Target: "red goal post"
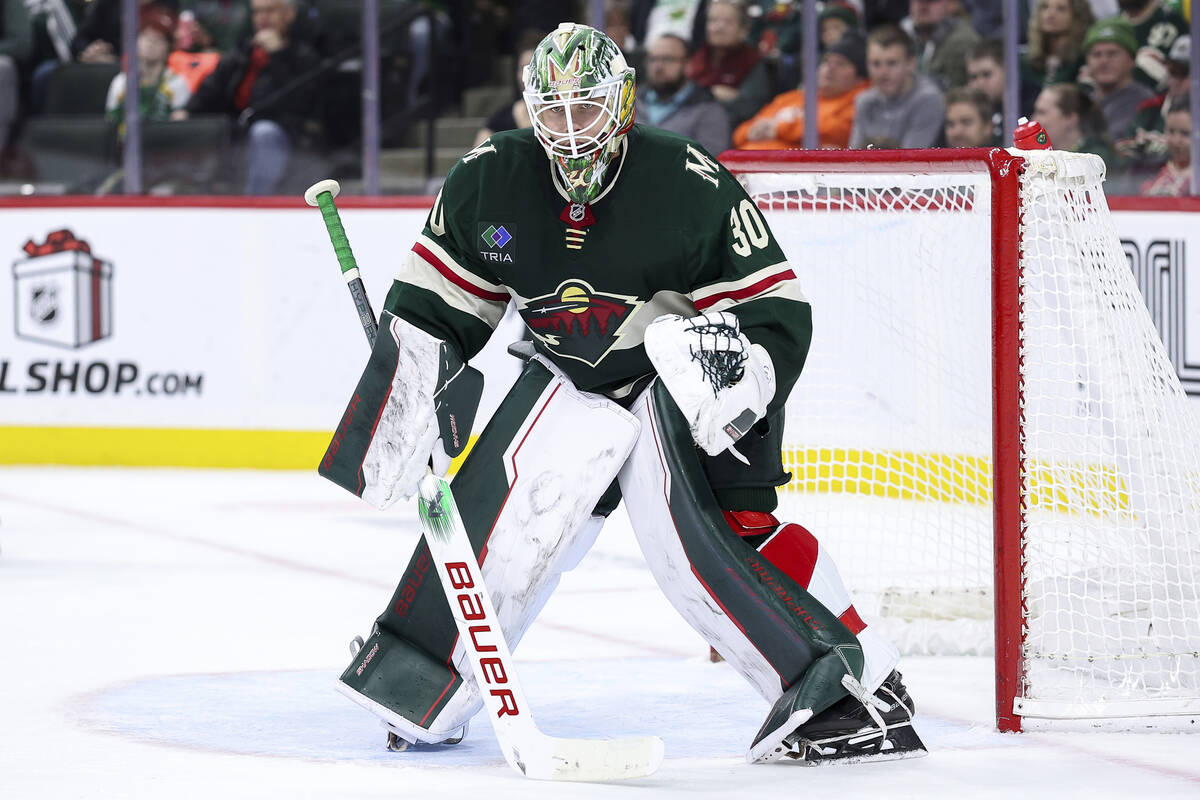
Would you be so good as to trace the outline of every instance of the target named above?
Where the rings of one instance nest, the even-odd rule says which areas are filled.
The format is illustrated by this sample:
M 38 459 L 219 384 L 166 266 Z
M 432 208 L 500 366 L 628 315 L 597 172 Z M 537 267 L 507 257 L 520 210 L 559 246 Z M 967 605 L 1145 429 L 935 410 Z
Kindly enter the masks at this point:
M 1200 461 L 1200 429 L 1161 346 L 1115 235 L 1102 191 L 1103 163 L 1091 156 L 995 149 L 887 151 L 729 151 L 720 159 L 747 187 L 791 261 L 814 308 L 814 341 L 808 365 L 790 400 L 784 450 L 793 474 L 782 509 L 830 545 L 858 602 L 908 653 L 996 654 L 996 719 L 1000 730 L 1020 730 L 1024 720 L 1187 718 L 1200 712 Z

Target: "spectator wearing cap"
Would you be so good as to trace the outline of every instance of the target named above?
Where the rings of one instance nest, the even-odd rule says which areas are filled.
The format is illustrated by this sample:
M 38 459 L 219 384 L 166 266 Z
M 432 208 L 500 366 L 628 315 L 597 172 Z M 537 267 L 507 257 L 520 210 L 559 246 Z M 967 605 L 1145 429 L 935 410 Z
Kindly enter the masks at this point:
M 871 86 L 855 98 L 855 116 L 849 144 L 850 148 L 859 149 L 872 145 L 882 148 L 922 148 L 932 146 L 940 136 L 944 112 L 942 92 L 931 78 L 916 71 L 916 55 L 912 39 L 897 25 L 883 25 L 872 30 L 867 39 L 867 68 Z
M 1192 118 L 1186 96 L 1184 101 L 1173 106 L 1166 115 L 1165 132 L 1165 142 L 1168 158 L 1157 174 L 1141 185 L 1140 194 L 1144 196 L 1158 196 L 1181 197 L 1191 193 L 1191 150 Z
M 272 194 L 278 190 L 308 119 L 314 115 L 313 99 L 316 87 L 309 83 L 300 91 L 294 82 L 296 78 L 310 72 L 319 62 L 319 56 L 307 43 L 292 36 L 291 31 L 296 14 L 296 0 L 250 0 L 254 34 L 233 50 L 223 55 L 215 70 L 203 81 L 190 100 L 186 110 L 190 114 L 224 113 L 244 124 L 247 165 L 244 193 L 253 195 Z
M 1166 119 L 1173 109 L 1187 103 L 1189 99 L 1190 49 L 1190 36 L 1182 36 L 1175 39 L 1168 56 L 1166 90 L 1140 104 L 1135 117 L 1132 135 L 1116 143 L 1118 155 L 1130 161 L 1130 167 L 1135 173 L 1146 176 L 1158 170 L 1168 157 L 1165 136 Z
M 1161 0 L 1118 0 L 1121 18 L 1130 22 L 1138 47 L 1135 57 L 1135 78 L 1156 90 L 1163 89 L 1166 79 L 1166 61 L 1174 41 L 1180 36 L 1188 33 L 1188 24 L 1182 15 Z
M 1083 44 L 1088 31 L 1096 20 L 1088 0 L 1038 0 L 1030 17 L 1027 30 L 1028 44 L 1019 61 L 1021 109 L 1025 112 L 1031 108 L 1039 92 L 1047 85 L 1064 82 L 1075 82 L 1083 63 Z
M 138 105 L 140 118 L 153 121 L 163 121 L 178 117 L 190 98 L 191 92 L 186 80 L 168 69 L 167 63 L 172 43 L 170 31 L 155 24 L 148 24 L 141 29 L 137 38 L 137 52 L 139 76 Z M 122 72 L 114 76 L 110 84 L 105 106 L 107 118 L 123 124 L 125 111 L 126 73 Z
M 636 112 L 639 121 L 695 139 L 711 153 L 716 154 L 728 148 L 730 138 L 730 126 L 728 115 L 709 90 L 686 79 L 685 68 L 688 55 L 687 44 L 682 38 L 672 34 L 664 34 L 652 42 L 647 52 L 645 84 L 638 90 Z
M 911 0 L 909 17 L 900 24 L 913 38 L 916 48 L 918 71 L 933 78 L 943 90 L 964 85 L 967 81 L 966 68 L 966 57 L 971 48 L 980 38 L 967 19 L 960 15 L 957 0 Z
M 1153 96 L 1153 92 L 1143 84 L 1134 80 L 1133 73 L 1137 45 L 1132 28 L 1127 21 L 1119 18 L 1111 18 L 1095 23 L 1088 31 L 1083 46 L 1085 54 L 1087 78 L 1094 88 L 1093 94 L 1106 121 L 1108 138 L 1114 142 L 1125 138 L 1131 134 L 1135 115 L 1140 104 Z
M 852 31 L 845 34 L 837 43 L 827 48 L 821 59 L 817 79 L 818 96 L 817 109 L 818 147 L 841 149 L 847 146 L 854 120 L 855 98 L 867 88 L 865 42 L 859 33 Z M 805 95 L 802 88 L 778 95 L 753 117 L 734 130 L 734 147 L 748 149 L 782 149 L 803 147 L 805 126 Z
M 821 47 L 828 48 L 839 42 L 844 35 L 851 32 L 861 32 L 861 25 L 858 13 L 854 7 L 840 0 L 834 0 L 825 4 L 818 17 L 819 29 L 819 38 Z

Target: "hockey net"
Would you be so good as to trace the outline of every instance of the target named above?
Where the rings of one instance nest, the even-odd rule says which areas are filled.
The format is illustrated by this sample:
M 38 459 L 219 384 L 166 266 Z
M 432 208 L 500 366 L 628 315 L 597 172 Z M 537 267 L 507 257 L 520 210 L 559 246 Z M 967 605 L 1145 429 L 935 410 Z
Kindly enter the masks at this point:
M 1200 426 L 1163 348 L 1117 238 L 1102 190 L 1104 164 L 1096 157 L 1051 152 L 943 151 L 728 153 L 722 159 L 747 187 L 780 241 L 814 309 L 814 338 L 807 366 L 789 401 L 784 453 L 793 479 L 781 495 L 781 516 L 808 526 L 835 557 L 863 618 L 885 630 L 907 654 L 996 654 L 998 725 L 1020 730 L 1023 719 L 1174 718 L 1175 725 L 1200 721 Z

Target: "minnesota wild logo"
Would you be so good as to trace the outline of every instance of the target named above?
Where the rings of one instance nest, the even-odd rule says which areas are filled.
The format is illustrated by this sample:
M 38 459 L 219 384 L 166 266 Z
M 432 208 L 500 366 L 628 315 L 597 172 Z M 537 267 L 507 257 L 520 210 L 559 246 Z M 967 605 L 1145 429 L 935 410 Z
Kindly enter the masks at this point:
M 554 292 L 525 302 L 519 310 L 529 329 L 548 348 L 556 354 L 595 366 L 608 354 L 622 334 L 622 329 L 632 314 L 643 303 L 635 297 L 598 292 L 583 280 L 570 279 L 561 283 Z

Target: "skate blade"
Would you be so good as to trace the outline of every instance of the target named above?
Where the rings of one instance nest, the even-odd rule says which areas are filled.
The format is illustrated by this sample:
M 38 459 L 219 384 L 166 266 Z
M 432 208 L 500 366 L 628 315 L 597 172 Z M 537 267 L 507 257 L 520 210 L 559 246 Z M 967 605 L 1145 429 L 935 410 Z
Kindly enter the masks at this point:
M 803 739 L 790 743 L 786 743 L 755 763 L 796 763 L 808 767 L 890 761 L 923 757 L 929 753 L 910 722 L 888 727 L 888 735 L 882 749 L 878 749 L 882 733 L 877 729 L 866 729 L 857 734 L 815 741 Z
M 380 721 L 387 732 L 386 749 L 392 752 L 404 752 L 412 748 L 432 748 L 456 745 L 462 742 L 468 732 L 468 724 L 464 724 L 456 735 L 436 743 L 413 742 L 403 738 L 400 732 L 391 727 L 385 720 Z
M 797 750 L 784 756 L 807 766 L 843 765 L 891 761 L 924 757 L 929 753 L 910 722 L 888 727 L 887 739 L 882 748 L 877 750 L 883 732 L 875 729 L 847 737 L 819 741 L 801 740 L 796 743 Z

